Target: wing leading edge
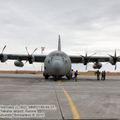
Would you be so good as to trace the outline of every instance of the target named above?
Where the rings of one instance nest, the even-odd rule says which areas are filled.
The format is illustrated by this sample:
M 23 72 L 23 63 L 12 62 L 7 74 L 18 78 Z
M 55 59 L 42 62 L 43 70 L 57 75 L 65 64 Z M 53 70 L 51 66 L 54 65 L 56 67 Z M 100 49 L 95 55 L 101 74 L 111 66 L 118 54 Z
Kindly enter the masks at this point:
M 25 60 L 29 60 L 29 59 L 31 56 L 20 54 L 0 54 L 0 58 L 3 56 L 7 56 L 7 60 L 22 60 L 20 61 Z M 92 57 L 87 57 L 88 62 L 109 62 L 110 58 L 111 57 L 99 56 L 90 56 Z M 69 56 L 71 60 L 72 63 L 83 63 L 83 57 L 81 56 Z M 34 56 L 34 62 L 44 62 L 44 61 L 46 57 L 46 55 L 32 55 L 33 58 Z M 118 61 L 119 62 L 120 62 L 120 58 L 116 60 Z
M 28 60 L 33 57 L 34 58 L 34 62 L 44 62 L 44 61 L 46 57 L 46 55 L 33 55 L 31 56 L 19 54 L 2 54 L 4 55 L 1 54 L 0 56 L 3 55 L 1 56 L 5 55 L 3 56 L 7 56 L 7 60 L 18 60 L 23 61 L 24 60 Z
M 84 58 L 89 61 L 87 62 L 109 62 L 110 57 L 98 56 L 93 56 L 95 57 L 91 56 L 91 57 Z M 72 63 L 83 63 L 83 61 L 84 61 L 82 56 L 69 56 L 71 60 Z M 118 62 L 120 61 L 119 59 Z

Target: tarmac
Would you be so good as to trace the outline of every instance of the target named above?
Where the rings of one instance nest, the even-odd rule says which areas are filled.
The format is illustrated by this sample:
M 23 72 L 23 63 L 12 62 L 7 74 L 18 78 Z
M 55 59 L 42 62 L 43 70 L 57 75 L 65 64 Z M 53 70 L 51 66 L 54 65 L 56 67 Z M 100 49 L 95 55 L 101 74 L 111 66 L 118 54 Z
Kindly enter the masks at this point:
M 76 83 L 73 79 L 71 80 L 67 80 L 64 78 L 60 80 L 55 81 L 51 78 L 47 80 L 44 79 L 42 75 L 17 74 L 0 74 L 0 120 L 34 120 L 39 119 L 58 120 L 67 119 L 65 120 L 72 119 L 120 119 L 120 76 L 111 77 L 107 76 L 107 79 L 104 81 L 98 80 L 97 81 L 95 76 L 80 76 L 78 77 L 78 81 Z M 33 112 L 35 116 L 19 117 L 19 113 L 17 117 L 16 118 L 15 114 L 14 107 L 17 106 L 18 106 L 18 110 L 20 109 L 22 105 L 23 105 L 25 109 L 29 106 L 42 106 L 42 107 L 39 112 L 37 107 L 33 109 L 37 111 L 30 112 L 28 113 L 33 114 Z M 4 107 L 13 106 L 12 110 L 12 114 L 14 114 L 14 116 L 4 117 L 1 115 L 6 111 L 3 111 L 2 104 Z M 17 111 L 23 115 L 23 113 L 19 111 Z M 44 105 L 48 107 L 45 109 Z

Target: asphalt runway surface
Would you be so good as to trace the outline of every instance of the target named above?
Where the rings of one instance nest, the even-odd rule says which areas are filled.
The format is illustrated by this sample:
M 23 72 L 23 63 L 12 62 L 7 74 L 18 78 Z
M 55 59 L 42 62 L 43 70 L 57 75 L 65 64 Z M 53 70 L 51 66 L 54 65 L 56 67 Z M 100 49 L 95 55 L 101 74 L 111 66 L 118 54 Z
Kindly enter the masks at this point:
M 16 118 L 15 116 L 11 118 L 9 117 L 4 118 L 1 114 L 5 111 L 0 112 L 0 120 L 23 120 L 50 119 L 56 120 L 57 119 L 67 119 L 65 120 L 72 119 L 120 119 L 120 78 L 119 76 L 115 77 L 108 77 L 107 75 L 107 80 L 103 81 L 98 81 L 95 76 L 80 76 L 79 75 L 77 83 L 73 80 L 67 80 L 63 78 L 63 79 L 56 81 L 55 82 L 52 78 L 47 80 L 46 80 L 41 76 L 43 75 L 13 74 L 0 74 L 0 105 L 5 107 L 9 105 L 13 106 L 18 105 L 20 109 L 22 104 L 27 106 L 27 107 L 31 105 L 42 106 L 49 106 L 49 109 L 40 109 L 43 114 L 43 116 L 39 116 L 31 117 L 30 116 L 23 118 L 23 116 L 19 118 L 18 115 Z M 4 110 L 1 107 L 0 110 Z

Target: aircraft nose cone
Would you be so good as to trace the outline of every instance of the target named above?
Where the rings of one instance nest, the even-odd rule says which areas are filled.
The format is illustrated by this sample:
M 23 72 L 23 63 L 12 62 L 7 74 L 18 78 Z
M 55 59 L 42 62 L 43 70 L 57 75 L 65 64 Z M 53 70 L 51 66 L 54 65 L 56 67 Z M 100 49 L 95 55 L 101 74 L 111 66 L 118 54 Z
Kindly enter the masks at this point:
M 59 74 L 61 71 L 63 67 L 63 66 L 62 62 L 56 60 L 56 61 L 53 62 L 52 66 L 54 73 Z

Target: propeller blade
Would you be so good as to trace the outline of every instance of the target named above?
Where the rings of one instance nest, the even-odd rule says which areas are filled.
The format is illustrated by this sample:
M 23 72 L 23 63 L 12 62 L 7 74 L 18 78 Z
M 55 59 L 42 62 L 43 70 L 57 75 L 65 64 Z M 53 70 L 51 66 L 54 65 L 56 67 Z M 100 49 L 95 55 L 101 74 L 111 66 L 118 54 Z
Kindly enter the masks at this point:
M 28 61 L 27 59 L 24 64 L 25 65 Z
M 115 57 L 109 54 L 107 55 L 113 58 Z
M 30 54 L 27 47 L 24 48 L 26 49 L 28 56 L 28 58 L 24 64 L 26 64 L 28 61 L 31 65 L 34 61 L 34 56 L 32 56 L 38 48 L 35 48 L 33 52 L 31 53 L 33 54 Z
M 2 50 L 1 54 L 3 54 L 4 51 L 6 47 L 6 45 L 5 45 Z
M 30 55 L 27 47 L 25 47 L 26 50 L 28 55 Z
M 82 55 L 79 56 L 84 58 L 84 56 Z
M 87 69 L 87 64 L 86 66 L 86 71 Z
M 97 53 L 94 53 L 89 56 L 90 57 L 96 54 Z
M 116 52 L 116 48 L 115 51 L 114 57 L 118 56 L 117 55 Z
M 85 57 L 87 58 L 87 51 L 86 49 Z
M 117 58 L 116 48 L 115 51 L 114 56 L 109 54 L 108 55 L 113 58 Z M 118 57 L 119 57 L 119 56 L 118 55 Z
M 117 68 L 117 64 L 115 64 L 115 71 Z
M 36 48 L 31 55 L 33 55 L 38 48 Z

